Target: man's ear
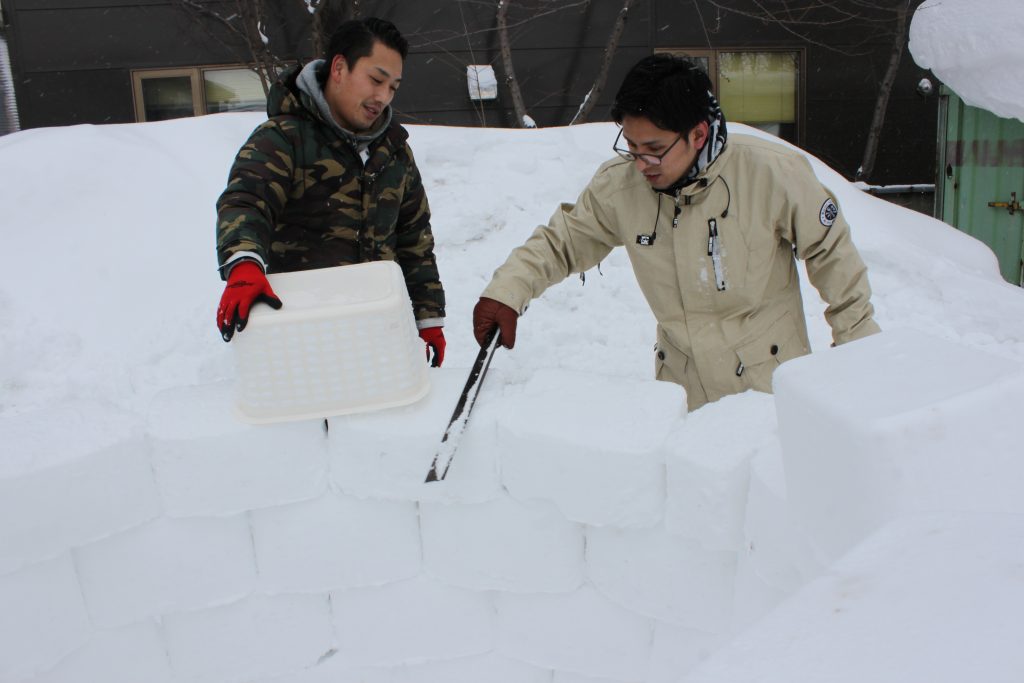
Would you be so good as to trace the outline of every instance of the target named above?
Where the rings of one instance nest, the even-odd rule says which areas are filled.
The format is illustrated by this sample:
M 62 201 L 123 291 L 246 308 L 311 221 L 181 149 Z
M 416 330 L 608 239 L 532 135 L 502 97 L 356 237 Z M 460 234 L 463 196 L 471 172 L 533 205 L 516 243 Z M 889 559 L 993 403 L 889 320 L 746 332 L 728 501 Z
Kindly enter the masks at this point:
M 709 125 L 707 121 L 702 121 L 692 128 L 689 136 L 691 144 L 699 148 L 703 146 L 707 140 L 709 132 Z
M 343 73 L 347 68 L 347 62 L 344 56 L 339 54 L 333 58 L 330 69 L 330 74 L 332 75 Z

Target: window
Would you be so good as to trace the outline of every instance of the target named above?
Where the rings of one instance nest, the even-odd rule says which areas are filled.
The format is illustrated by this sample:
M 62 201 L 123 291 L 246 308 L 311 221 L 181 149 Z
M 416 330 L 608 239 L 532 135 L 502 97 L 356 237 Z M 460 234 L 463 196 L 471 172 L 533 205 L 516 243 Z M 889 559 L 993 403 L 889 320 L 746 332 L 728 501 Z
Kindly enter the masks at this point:
M 783 50 L 742 50 L 738 49 L 708 50 L 669 49 L 660 51 L 688 56 L 707 70 L 727 120 L 743 123 L 764 130 L 799 145 L 800 77 L 801 51 Z
M 136 117 L 136 121 L 155 121 L 214 113 L 234 111 L 264 111 L 266 100 L 259 76 L 251 69 L 243 67 L 193 67 L 180 69 L 138 70 L 132 72 Z
M 203 78 L 206 104 L 205 113 L 214 113 L 234 111 L 264 111 L 266 107 L 266 99 L 260 77 L 251 69 L 228 68 L 226 69 L 208 69 L 203 71 Z

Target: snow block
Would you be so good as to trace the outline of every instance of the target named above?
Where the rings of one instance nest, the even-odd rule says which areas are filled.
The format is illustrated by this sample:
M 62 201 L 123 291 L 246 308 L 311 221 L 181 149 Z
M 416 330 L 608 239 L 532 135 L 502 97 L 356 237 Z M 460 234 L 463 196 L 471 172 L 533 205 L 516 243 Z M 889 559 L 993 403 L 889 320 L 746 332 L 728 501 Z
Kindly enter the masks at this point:
M 4 444 L 4 454 L 0 461 L 0 575 L 12 572 L 25 565 L 61 554 L 71 548 L 141 524 L 158 516 L 160 509 L 147 449 L 140 427 L 131 417 L 96 404 L 73 403 L 46 410 L 0 418 L 0 443 Z
M 73 565 L 67 554 L 58 558 L 29 566 L 17 572 L 0 578 L 0 681 L 18 681 L 52 667 L 62 658 L 85 643 L 89 638 L 92 628 L 82 600 Z
M 744 529 L 744 546 L 738 557 L 735 594 L 735 630 L 742 630 L 765 615 L 785 598 L 823 570 L 815 561 L 813 553 L 806 539 L 795 524 L 787 503 L 781 448 L 777 442 L 773 446 L 760 451 L 751 461 L 750 489 L 747 501 Z
M 64 659 L 53 669 L 33 679 L 31 683 L 81 683 L 85 681 L 101 681 L 105 683 L 172 683 L 173 679 L 163 638 L 154 621 L 148 621 L 114 630 L 97 631 L 89 642 Z
M 587 573 L 596 589 L 614 602 L 632 611 L 681 626 L 717 633 L 729 630 L 733 604 L 733 591 L 737 553 L 705 549 L 699 542 L 669 534 L 661 529 L 626 530 L 611 528 L 589 528 L 587 532 Z
M 163 620 L 168 652 L 173 669 L 182 679 L 194 683 L 233 683 L 250 680 L 257 676 L 273 676 L 313 666 L 324 656 L 329 656 L 335 647 L 331 625 L 329 601 L 326 595 L 288 596 L 254 596 L 232 604 L 205 610 L 167 615 Z
M 95 623 L 103 627 L 113 627 L 128 624 L 171 611 L 203 608 L 236 600 L 252 591 L 257 580 L 249 525 L 243 515 L 226 518 L 160 519 L 143 527 L 80 548 L 74 554 L 85 603 Z
M 770 394 L 750 391 L 741 394 L 726 397 L 690 414 L 672 433 L 668 440 L 670 450 L 666 460 L 667 480 L 666 527 L 670 532 L 698 540 L 708 548 L 736 551 L 742 546 L 742 529 L 749 483 L 749 461 L 766 443 L 778 443 L 774 398 Z M 729 414 L 741 414 L 755 418 L 753 422 L 745 421 L 742 429 L 722 429 L 729 424 Z
M 679 683 L 791 683 L 795 681 L 828 681 L 832 683 L 897 682 L 959 683 L 982 679 L 989 683 L 1017 683 L 1024 668 L 1020 626 L 1024 605 L 1024 517 L 1014 514 L 986 513 L 937 513 L 907 516 L 885 526 L 745 632 L 735 638 L 687 676 Z
M 556 671 L 551 679 L 551 683 L 626 683 L 623 681 L 607 678 L 601 678 L 565 672 Z
M 339 666 L 339 658 L 334 656 L 325 659 L 314 667 L 280 677 L 262 678 L 246 683 L 483 683 L 551 683 L 551 671 L 493 654 L 391 667 L 354 667 Z
M 692 669 L 728 642 L 733 634 L 713 634 L 698 630 L 679 627 L 658 621 L 655 626 L 649 672 L 644 683 L 678 683 L 681 676 Z
M 751 474 L 744 530 L 744 547 L 740 559 L 762 582 L 790 594 L 822 571 L 823 567 L 815 561 L 813 551 L 795 519 L 787 501 L 786 484 L 781 447 L 777 442 L 758 453 L 751 461 Z
M 415 576 L 421 568 L 421 552 L 416 503 L 400 501 L 362 501 L 342 494 L 328 493 L 317 500 L 252 512 L 250 516 L 261 591 L 272 594 L 318 592 L 361 586 L 378 585 Z
M 370 413 L 331 418 L 328 446 L 330 452 L 332 481 L 341 490 L 355 497 L 473 503 L 489 500 L 500 493 L 500 485 L 495 448 L 495 423 L 503 388 L 500 375 L 494 371 L 488 371 L 445 481 L 424 485 L 424 481 L 468 377 L 468 368 L 436 368 L 431 370 L 431 389 L 427 397 L 412 405 Z
M 405 677 L 401 679 L 402 683 L 484 683 L 551 683 L 551 671 L 516 660 L 506 658 L 496 654 L 486 655 L 445 661 L 431 662 L 414 666 L 405 667 Z
M 774 381 L 789 500 L 823 563 L 828 564 L 881 525 L 903 514 L 947 509 L 1024 513 L 1019 481 L 1004 475 L 1020 465 L 1020 433 L 1005 426 L 1018 423 L 1024 398 L 1024 365 L 907 329 L 897 329 L 785 363 L 776 373 Z
M 426 579 L 419 578 L 375 588 L 355 589 L 331 593 L 335 628 L 340 643 L 338 655 L 343 663 L 350 666 L 380 666 L 422 662 L 483 654 L 493 649 L 494 610 L 490 595 L 461 590 Z
M 234 413 L 231 383 L 224 382 L 203 386 L 172 389 L 157 395 L 150 406 L 148 419 L 153 449 L 153 468 L 167 514 L 171 516 L 200 516 L 225 515 L 315 498 L 326 490 L 328 474 L 326 442 L 322 419 L 252 427 L 240 421 Z
M 665 441 L 673 427 L 682 419 L 684 409 L 677 386 L 655 381 L 635 381 L 556 370 L 537 373 L 511 404 L 499 424 L 499 442 L 503 480 L 513 498 L 552 500 L 569 520 L 600 526 L 639 527 L 656 525 L 663 517 L 665 495 Z
M 584 540 L 582 526 L 565 520 L 552 504 L 545 502 L 519 503 L 505 495 L 490 502 L 472 505 L 420 504 L 425 568 L 430 575 L 447 583 L 475 590 L 501 590 L 526 593 L 541 592 L 569 592 L 580 586 L 583 580 Z
M 603 676 L 624 680 L 642 680 L 646 674 L 650 655 L 653 625 L 652 621 L 613 604 L 587 585 L 573 593 L 561 595 L 527 595 L 501 594 L 497 595 L 498 621 L 497 651 L 506 656 L 526 661 L 538 666 L 591 676 Z
M 741 553 L 737 566 L 734 595 L 734 630 L 738 632 L 747 628 L 759 620 L 784 601 L 791 593 L 778 588 L 764 581 L 757 573 L 746 553 Z

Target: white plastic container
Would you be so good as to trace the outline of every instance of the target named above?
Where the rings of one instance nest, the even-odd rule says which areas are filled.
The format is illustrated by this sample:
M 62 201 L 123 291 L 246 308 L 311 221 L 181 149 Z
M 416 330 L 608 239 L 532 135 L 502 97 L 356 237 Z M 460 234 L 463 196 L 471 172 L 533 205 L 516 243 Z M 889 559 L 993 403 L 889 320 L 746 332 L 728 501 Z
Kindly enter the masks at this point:
M 279 311 L 261 303 L 252 308 L 247 327 L 232 340 L 237 366 L 237 407 L 242 419 L 253 424 L 325 417 L 410 404 L 423 397 L 430 390 L 424 343 L 419 338 L 402 270 L 390 260 L 337 267 L 267 275 L 272 287 L 284 304 Z

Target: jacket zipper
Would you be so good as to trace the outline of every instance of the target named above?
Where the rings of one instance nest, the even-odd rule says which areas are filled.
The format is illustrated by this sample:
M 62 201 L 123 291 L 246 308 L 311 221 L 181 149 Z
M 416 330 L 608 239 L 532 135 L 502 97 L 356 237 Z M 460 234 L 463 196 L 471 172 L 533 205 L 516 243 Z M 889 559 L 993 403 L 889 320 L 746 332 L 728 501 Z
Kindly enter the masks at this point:
M 363 231 L 364 239 L 356 240 L 359 247 L 359 262 L 363 262 L 367 260 L 367 249 L 369 252 L 369 260 L 377 260 L 377 252 L 375 240 L 375 236 L 369 232 L 368 211 L 363 211 Z M 363 173 L 361 184 L 360 182 L 364 204 L 366 200 L 366 197 L 372 190 L 377 173 Z
M 709 229 L 708 254 L 711 258 L 718 292 L 726 290 L 726 282 L 724 276 L 724 270 L 722 265 L 719 233 L 716 219 L 712 218 L 708 220 Z

